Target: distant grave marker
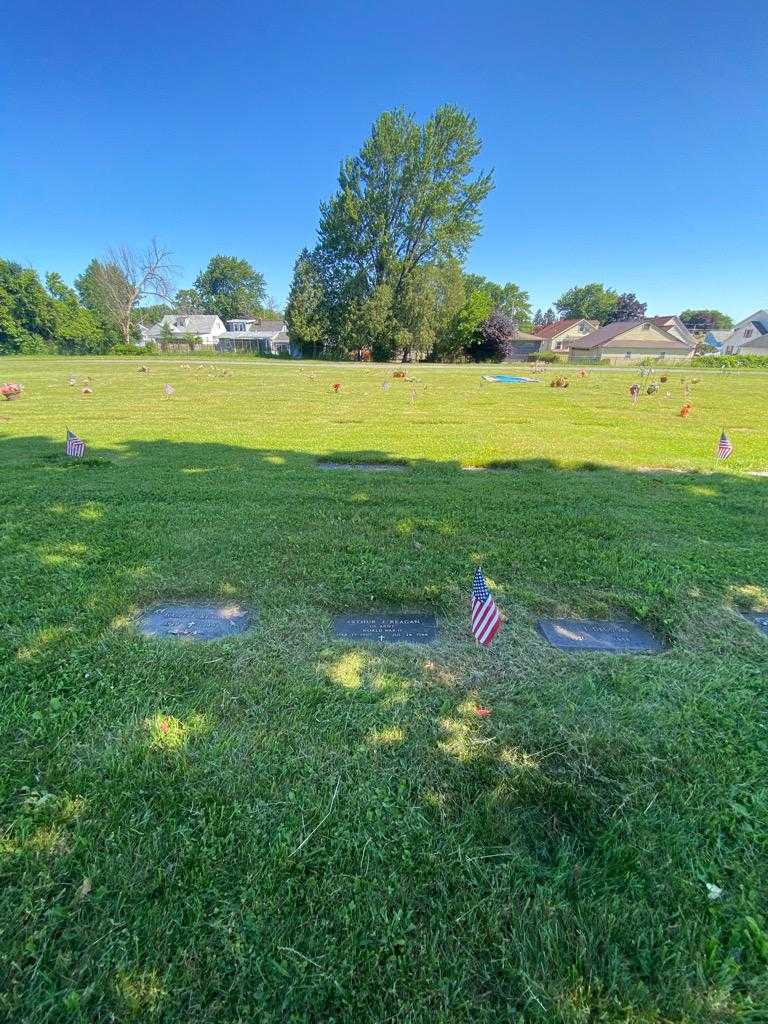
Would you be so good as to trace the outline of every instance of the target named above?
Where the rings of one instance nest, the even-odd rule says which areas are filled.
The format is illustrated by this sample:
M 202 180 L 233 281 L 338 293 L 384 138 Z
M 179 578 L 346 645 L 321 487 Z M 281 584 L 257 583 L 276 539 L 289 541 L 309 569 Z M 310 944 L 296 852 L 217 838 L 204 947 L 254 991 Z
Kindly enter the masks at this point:
M 745 618 L 750 622 L 762 633 L 766 636 L 768 636 L 768 612 L 755 612 L 751 613 L 746 613 Z
M 404 472 L 407 467 L 403 464 L 397 463 L 355 462 L 319 461 L 317 464 L 319 468 L 327 470 L 353 470 L 375 472 Z
M 430 613 L 355 613 L 336 617 L 332 622 L 331 629 L 333 636 L 339 639 L 354 640 L 365 642 L 427 644 L 431 643 L 437 638 L 437 622 L 435 616 Z
M 144 611 L 137 620 L 137 628 L 144 635 L 150 637 L 168 637 L 204 641 L 223 639 L 243 633 L 250 627 L 252 620 L 251 613 L 237 605 L 168 604 L 156 606 Z
M 590 620 L 568 619 L 541 619 L 538 624 L 541 633 L 554 646 L 565 651 L 600 651 L 614 653 L 660 653 L 664 648 L 660 641 L 641 625 L 627 621 Z

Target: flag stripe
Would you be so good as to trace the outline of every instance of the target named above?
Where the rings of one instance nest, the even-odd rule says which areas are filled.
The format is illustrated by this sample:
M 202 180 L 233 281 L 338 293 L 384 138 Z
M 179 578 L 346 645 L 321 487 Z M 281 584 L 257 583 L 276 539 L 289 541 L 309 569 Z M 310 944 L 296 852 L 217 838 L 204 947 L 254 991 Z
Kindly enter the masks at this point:
M 501 617 L 492 595 L 486 584 L 482 571 L 478 568 L 475 573 L 472 590 L 470 613 L 471 630 L 477 643 L 488 647 L 501 626 Z

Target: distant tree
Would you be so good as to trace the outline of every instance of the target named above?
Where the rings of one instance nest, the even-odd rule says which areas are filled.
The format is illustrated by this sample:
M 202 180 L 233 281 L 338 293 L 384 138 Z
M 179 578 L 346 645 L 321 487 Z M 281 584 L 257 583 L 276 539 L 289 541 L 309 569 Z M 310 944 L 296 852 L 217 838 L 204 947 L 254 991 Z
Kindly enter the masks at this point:
M 474 291 L 468 298 L 456 315 L 452 328 L 455 345 L 455 351 L 461 351 L 470 358 L 482 358 L 483 345 L 482 326 L 488 319 L 493 311 L 493 301 L 486 291 Z
M 492 188 L 491 174 L 473 175 L 472 163 L 481 149 L 474 120 L 456 107 L 442 106 L 421 126 L 401 108 L 380 115 L 359 154 L 342 162 L 337 195 L 322 205 L 318 244 L 324 255 L 347 280 L 359 277 L 365 295 L 384 284 L 390 287 L 395 308 L 411 276 L 420 265 L 464 257 L 480 228 L 479 206 Z
M 199 296 L 203 308 L 207 313 L 216 314 L 223 320 L 240 317 L 258 316 L 262 315 L 266 296 L 266 283 L 263 275 L 255 270 L 245 259 L 217 254 L 209 262 L 205 270 L 198 275 L 194 287 Z
M 609 323 L 632 320 L 641 318 L 646 316 L 647 304 L 639 301 L 634 293 L 624 293 L 619 295 L 616 304 L 609 314 L 605 322 Z
M 519 329 L 529 331 L 533 325 L 529 293 L 523 290 L 516 284 L 509 282 L 503 285 L 492 282 L 481 276 L 472 274 L 467 276 L 467 292 L 482 290 L 490 296 L 495 308 L 514 320 Z
M 558 318 L 553 309 L 549 307 L 543 317 L 543 326 L 549 326 L 557 322 Z
M 532 326 L 536 328 L 544 327 L 545 321 L 544 315 L 541 308 L 537 308 L 532 320 Z
M 700 309 L 696 310 L 686 309 L 680 313 L 680 320 L 691 330 L 701 331 L 716 330 L 727 330 L 733 328 L 733 322 L 732 318 L 716 309 Z
M 110 249 L 103 261 L 93 260 L 84 274 L 75 282 L 85 304 L 97 311 L 119 330 L 123 343 L 130 344 L 135 309 L 144 299 L 153 297 L 163 302 L 169 302 L 173 293 L 173 277 L 175 269 L 170 261 L 170 252 L 162 247 L 154 240 L 143 250 L 136 250 L 126 246 Z
M 328 314 L 322 273 L 317 261 L 316 254 L 310 252 L 305 248 L 300 254 L 296 261 L 285 314 L 292 343 L 299 345 L 305 355 L 317 356 L 329 334 Z
M 55 336 L 57 320 L 55 303 L 42 285 L 35 270 L 24 268 L 17 263 L 0 259 L 0 353 L 10 353 L 24 351 L 44 351 L 49 348 Z
M 507 353 L 507 347 L 516 334 L 517 326 L 513 319 L 499 309 L 495 309 L 491 314 L 480 326 L 480 343 L 473 348 L 472 355 L 477 359 L 502 360 Z
M 196 315 L 206 313 L 201 296 L 195 288 L 189 288 L 187 289 L 181 289 L 177 291 L 173 301 L 173 311 L 179 315 Z
M 619 299 L 619 294 L 614 290 L 596 282 L 580 286 L 576 286 L 568 290 L 556 301 L 555 305 L 562 318 L 582 319 L 581 318 L 596 320 L 602 324 L 607 323 L 615 310 Z
M 97 316 L 80 304 L 77 293 L 65 283 L 58 273 L 48 273 L 46 277 L 46 287 L 53 300 L 55 320 L 54 335 L 61 351 L 77 353 L 102 352 L 105 346 L 105 336 Z
M 153 326 L 161 321 L 163 317 L 175 311 L 167 304 L 161 303 L 142 306 L 137 306 L 133 311 L 132 319 L 135 324 L 141 324 L 147 327 Z
M 161 351 L 166 351 L 169 345 L 174 342 L 176 337 L 170 328 L 169 324 L 167 322 L 162 325 L 158 339 L 158 344 Z

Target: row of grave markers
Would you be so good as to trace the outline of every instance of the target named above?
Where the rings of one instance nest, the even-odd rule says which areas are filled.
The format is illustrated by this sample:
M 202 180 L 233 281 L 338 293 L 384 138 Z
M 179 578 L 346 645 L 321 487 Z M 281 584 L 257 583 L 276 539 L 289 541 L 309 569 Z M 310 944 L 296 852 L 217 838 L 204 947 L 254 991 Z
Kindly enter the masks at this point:
M 253 613 L 239 606 L 173 604 L 154 607 L 142 613 L 135 624 L 144 636 L 178 638 L 201 641 L 224 639 L 244 633 L 255 624 L 256 618 Z M 639 623 L 624 621 L 564 619 L 540 619 L 537 624 L 539 631 L 551 645 L 564 651 L 642 654 L 660 654 L 667 648 L 662 642 Z M 439 638 L 438 622 L 434 614 L 419 612 L 399 612 L 395 613 L 355 613 L 337 616 L 332 620 L 330 629 L 333 639 L 351 642 L 393 644 L 430 645 Z M 768 613 L 751 613 L 743 616 L 768 637 Z

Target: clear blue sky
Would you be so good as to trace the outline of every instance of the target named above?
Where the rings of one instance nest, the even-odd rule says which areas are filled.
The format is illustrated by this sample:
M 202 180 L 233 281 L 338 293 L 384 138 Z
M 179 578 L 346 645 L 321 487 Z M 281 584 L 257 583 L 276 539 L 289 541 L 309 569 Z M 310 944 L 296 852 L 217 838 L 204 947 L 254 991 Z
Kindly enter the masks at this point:
M 103 4 L 73 0 L 33 0 L 4 6 L 0 76 L 0 255 L 72 279 L 91 257 L 118 243 L 141 244 L 154 235 L 173 249 L 185 286 L 217 251 L 246 258 L 266 276 L 269 291 L 284 302 L 296 253 L 314 242 L 319 202 L 334 191 L 340 158 L 357 150 L 377 113 L 401 104 L 422 119 L 442 102 L 457 104 L 475 116 L 484 145 L 480 164 L 495 171 L 496 189 L 484 206 L 484 229 L 469 258 L 468 269 L 502 282 L 511 279 L 530 291 L 534 305 L 546 306 L 571 284 L 599 280 L 648 300 L 650 313 L 678 312 L 683 307 L 715 306 L 739 318 L 768 303 L 768 5 L 740 0 L 604 0 L 478 3 L 390 1 L 308 3 L 200 2 Z

